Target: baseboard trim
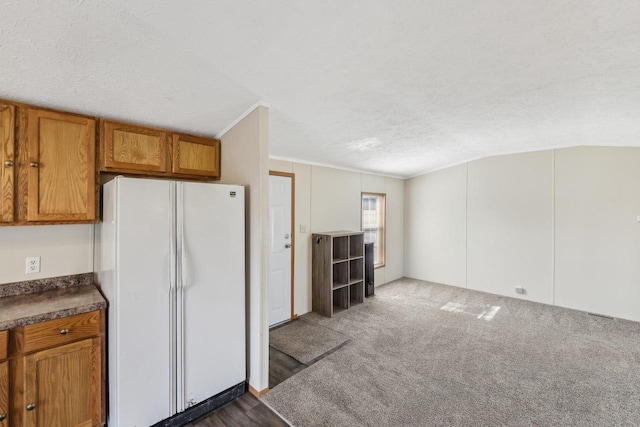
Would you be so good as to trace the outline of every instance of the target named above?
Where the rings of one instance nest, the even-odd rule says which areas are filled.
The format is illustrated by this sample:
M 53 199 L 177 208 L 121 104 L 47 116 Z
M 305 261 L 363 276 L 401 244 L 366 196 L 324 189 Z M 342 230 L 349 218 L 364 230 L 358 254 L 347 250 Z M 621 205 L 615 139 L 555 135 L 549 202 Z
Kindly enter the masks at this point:
M 249 385 L 249 391 L 254 397 L 259 398 L 261 397 L 269 391 L 269 389 L 268 387 L 260 391 L 257 391 L 253 386 Z
M 246 393 L 246 383 L 242 382 L 188 409 L 169 418 L 155 424 L 151 427 L 179 427 L 191 422 L 201 417 Z

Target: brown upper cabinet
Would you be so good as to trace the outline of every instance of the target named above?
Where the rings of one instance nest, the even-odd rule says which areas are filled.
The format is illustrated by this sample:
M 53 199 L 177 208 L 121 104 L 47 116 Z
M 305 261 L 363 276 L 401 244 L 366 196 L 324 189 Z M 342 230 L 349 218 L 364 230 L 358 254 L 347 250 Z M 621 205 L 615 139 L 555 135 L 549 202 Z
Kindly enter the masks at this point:
M 100 120 L 101 170 L 110 171 L 152 172 L 167 173 L 168 171 L 169 134 L 165 131 L 112 121 Z
M 28 112 L 27 139 L 28 170 L 27 221 L 94 221 L 96 217 L 95 129 L 95 119 L 77 115 L 30 108 Z
M 132 174 L 172 177 L 186 177 L 202 179 L 220 179 L 220 141 L 215 139 L 197 137 L 163 130 L 107 120 L 100 120 L 100 170 L 107 172 L 118 172 Z
M 220 141 L 215 139 L 209 139 L 180 134 L 173 134 L 173 165 L 172 169 L 173 173 L 179 174 L 205 176 L 215 178 L 220 178 Z
M 15 155 L 15 139 L 14 135 L 15 129 L 15 116 L 16 110 L 14 105 L 6 104 L 0 102 L 0 222 L 13 222 L 14 216 L 15 184 L 14 186 L 16 164 Z
M 0 100 L 0 226 L 14 225 L 78 223 L 94 223 L 98 219 L 99 203 L 98 172 L 118 173 L 181 179 L 206 180 L 220 179 L 221 149 L 220 140 L 189 135 L 176 132 L 52 110 L 10 101 Z

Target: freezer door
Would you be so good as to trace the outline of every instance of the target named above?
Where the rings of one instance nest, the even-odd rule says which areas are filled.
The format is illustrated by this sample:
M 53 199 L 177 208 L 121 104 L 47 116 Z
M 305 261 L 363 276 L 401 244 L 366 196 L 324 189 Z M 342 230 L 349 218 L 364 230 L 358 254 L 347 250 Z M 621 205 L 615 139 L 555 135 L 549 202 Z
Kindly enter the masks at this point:
M 123 178 L 118 176 L 116 196 L 116 292 L 109 302 L 109 318 L 114 317 L 114 325 L 109 329 L 108 342 L 111 357 L 108 362 L 110 394 L 115 393 L 115 399 L 111 399 L 109 426 L 137 427 L 148 426 L 171 416 L 175 410 L 175 393 L 172 389 L 172 337 L 171 304 L 172 284 L 172 240 L 171 236 L 174 211 L 171 200 L 175 183 L 167 181 Z
M 179 283 L 182 287 L 178 307 L 178 330 L 181 334 L 178 360 L 181 360 L 182 377 L 179 387 L 184 410 L 246 379 L 245 345 L 245 278 L 244 187 L 202 183 L 178 183 L 177 192 Z

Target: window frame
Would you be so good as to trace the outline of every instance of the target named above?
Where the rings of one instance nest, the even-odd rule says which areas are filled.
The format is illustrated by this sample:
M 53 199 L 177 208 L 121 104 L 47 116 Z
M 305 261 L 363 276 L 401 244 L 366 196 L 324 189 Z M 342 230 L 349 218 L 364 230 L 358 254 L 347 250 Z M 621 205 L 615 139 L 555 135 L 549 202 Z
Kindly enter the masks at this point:
M 380 260 L 379 264 L 374 264 L 374 269 L 385 267 L 386 259 L 386 193 L 366 192 L 361 192 L 361 210 L 360 208 L 361 229 L 364 233 L 363 219 L 364 215 L 364 196 L 375 196 L 381 198 L 381 224 L 379 228 L 381 253 Z

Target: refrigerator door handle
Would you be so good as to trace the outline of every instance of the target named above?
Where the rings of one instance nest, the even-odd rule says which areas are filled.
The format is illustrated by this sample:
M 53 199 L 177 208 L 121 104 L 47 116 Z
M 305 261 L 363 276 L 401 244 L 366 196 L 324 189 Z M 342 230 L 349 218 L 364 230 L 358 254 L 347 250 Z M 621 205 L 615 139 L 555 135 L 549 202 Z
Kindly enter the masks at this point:
M 184 289 L 188 286 L 188 279 L 189 281 L 188 272 L 188 261 L 187 252 L 185 246 L 184 238 L 184 234 L 182 234 L 181 245 L 181 253 L 180 257 L 181 269 L 180 267 L 181 273 L 181 288 Z
M 171 208 L 170 215 L 169 242 L 170 240 L 170 251 L 168 263 L 170 266 L 169 285 L 170 291 L 174 291 L 177 286 L 176 280 L 177 266 L 175 262 L 177 255 L 176 222 L 175 199 L 175 190 L 174 186 L 171 186 L 169 195 Z
M 179 188 L 178 195 L 178 202 L 177 204 L 180 214 L 178 218 L 179 228 L 179 246 L 180 268 L 180 273 L 181 279 L 180 288 L 183 289 L 187 287 L 188 283 L 188 261 L 185 238 L 184 227 L 184 199 L 182 183 L 178 183 Z

